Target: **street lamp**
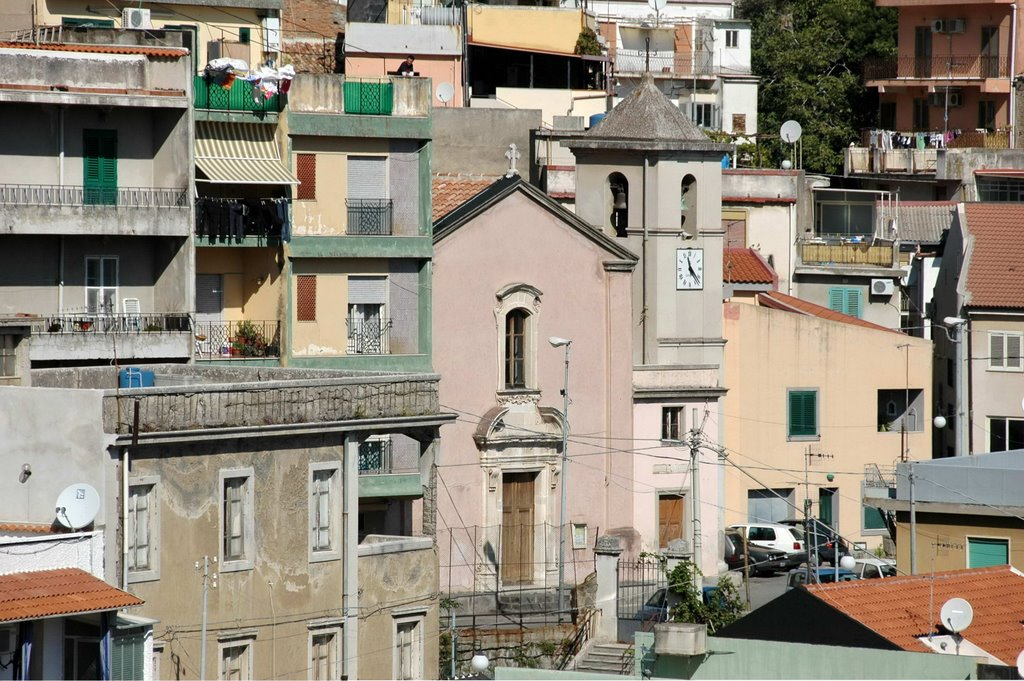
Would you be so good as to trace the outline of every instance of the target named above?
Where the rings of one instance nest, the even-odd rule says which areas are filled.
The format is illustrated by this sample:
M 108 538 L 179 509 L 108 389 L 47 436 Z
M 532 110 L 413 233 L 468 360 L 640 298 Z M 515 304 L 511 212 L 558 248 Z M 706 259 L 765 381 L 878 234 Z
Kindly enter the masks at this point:
M 956 345 L 956 356 L 954 374 L 954 387 L 956 399 L 956 404 L 954 417 L 955 437 L 954 455 L 959 456 L 969 454 L 968 449 L 964 415 L 965 403 L 963 396 L 966 377 L 963 370 L 963 359 L 965 351 L 963 340 L 963 327 L 967 322 L 965 318 L 950 316 L 943 318 L 943 324 L 951 329 L 956 336 L 947 332 L 948 339 Z
M 563 620 L 564 582 L 565 530 L 567 498 L 567 451 L 569 428 L 568 416 L 569 396 L 569 356 L 572 340 L 555 336 L 548 338 L 551 346 L 557 348 L 564 347 L 564 379 L 562 392 L 563 400 L 562 429 L 562 452 L 560 476 L 561 489 L 560 500 L 559 525 L 558 583 L 557 587 L 558 607 L 558 619 L 560 624 Z

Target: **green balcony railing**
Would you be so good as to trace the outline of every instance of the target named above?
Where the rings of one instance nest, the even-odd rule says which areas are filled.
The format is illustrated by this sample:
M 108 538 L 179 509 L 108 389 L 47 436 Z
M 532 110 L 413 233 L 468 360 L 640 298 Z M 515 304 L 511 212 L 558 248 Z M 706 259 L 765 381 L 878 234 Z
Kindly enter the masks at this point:
M 236 79 L 229 88 L 225 88 L 205 78 L 201 75 L 195 75 L 194 80 L 194 107 L 198 109 L 246 112 L 280 112 L 282 103 L 282 95 L 275 95 L 268 99 L 260 95 L 258 99 L 253 96 L 253 88 L 249 82 L 241 79 Z
M 391 115 L 393 108 L 393 85 L 390 79 L 346 79 L 344 86 L 344 105 L 345 113 L 350 114 L 377 115 Z

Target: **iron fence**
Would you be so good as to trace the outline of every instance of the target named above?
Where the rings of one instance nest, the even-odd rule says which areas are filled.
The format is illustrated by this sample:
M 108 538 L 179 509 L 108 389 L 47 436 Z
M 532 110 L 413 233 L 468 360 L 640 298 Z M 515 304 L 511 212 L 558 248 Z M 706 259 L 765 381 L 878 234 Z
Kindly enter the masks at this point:
M 389 319 L 381 320 L 363 320 L 348 318 L 348 339 L 347 350 L 348 354 L 355 354 L 378 355 L 390 354 L 389 334 L 393 321 Z
M 385 236 L 392 234 L 392 209 L 393 203 L 391 199 L 346 199 L 347 213 L 348 218 L 347 233 L 351 235 L 362 235 Z
M 183 208 L 188 206 L 188 194 L 186 189 L 179 188 L 127 187 L 91 187 L 64 185 L 0 184 L 0 205 L 63 206 L 73 207 L 88 206 L 109 206 L 147 208 Z
M 194 80 L 194 108 L 199 109 L 244 112 L 281 112 L 285 95 L 276 95 L 266 98 L 246 80 L 235 78 L 227 88 L 201 75 L 195 75 Z
M 32 327 L 34 334 L 75 334 L 86 333 L 117 334 L 182 333 L 191 331 L 192 325 L 189 313 L 105 314 L 83 312 L 44 316 L 33 318 Z
M 650 616 L 657 617 L 657 612 L 646 612 L 645 605 L 658 589 L 667 588 L 667 580 L 664 565 L 654 557 L 641 557 L 636 559 L 619 560 L 617 564 L 617 616 L 621 619 L 636 619 L 643 620 Z
M 394 87 L 390 78 L 346 78 L 343 86 L 344 110 L 346 114 L 381 115 L 391 115 L 393 107 Z
M 242 320 L 240 321 L 196 321 L 195 326 L 195 355 L 197 359 L 209 360 L 236 357 L 278 357 L 280 353 L 280 330 L 277 320 L 264 320 L 260 321 Z
M 891 58 L 878 58 L 865 60 L 864 75 L 866 80 L 944 78 L 1006 78 L 1009 74 L 1009 60 L 1006 56 L 973 54 L 965 55 L 902 56 Z
M 394 472 L 393 463 L 393 448 L 390 440 L 370 440 L 360 443 L 358 457 L 358 467 L 359 475 L 374 475 L 389 474 Z

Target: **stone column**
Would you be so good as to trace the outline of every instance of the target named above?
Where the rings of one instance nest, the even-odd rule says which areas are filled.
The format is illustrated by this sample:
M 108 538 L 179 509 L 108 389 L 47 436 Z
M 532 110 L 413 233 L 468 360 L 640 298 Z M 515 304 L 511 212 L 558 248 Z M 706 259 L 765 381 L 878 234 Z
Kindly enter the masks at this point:
M 597 642 L 613 642 L 617 640 L 617 563 L 622 550 L 618 537 L 605 535 L 598 538 L 595 550 L 595 564 L 597 580 L 596 608 L 599 612 L 597 626 L 594 637 Z

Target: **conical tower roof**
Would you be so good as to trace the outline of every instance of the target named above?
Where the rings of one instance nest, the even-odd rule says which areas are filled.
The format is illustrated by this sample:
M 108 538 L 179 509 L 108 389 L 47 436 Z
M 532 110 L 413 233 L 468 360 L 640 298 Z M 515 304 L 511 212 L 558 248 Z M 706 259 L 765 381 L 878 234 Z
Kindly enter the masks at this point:
M 570 147 L 587 148 L 609 148 L 651 150 L 695 150 L 723 152 L 730 150 L 731 145 L 714 142 L 679 110 L 657 86 L 651 74 L 645 72 L 639 84 L 631 93 L 609 112 L 605 118 L 581 137 L 566 142 Z

